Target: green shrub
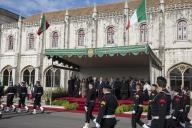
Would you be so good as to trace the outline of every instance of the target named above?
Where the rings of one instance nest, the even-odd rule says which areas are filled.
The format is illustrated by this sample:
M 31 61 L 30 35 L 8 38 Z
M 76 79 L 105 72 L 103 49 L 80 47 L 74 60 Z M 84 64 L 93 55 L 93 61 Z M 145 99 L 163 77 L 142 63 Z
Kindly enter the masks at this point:
M 143 108 L 143 112 L 148 112 L 148 106 L 144 106 Z
M 69 101 L 65 100 L 54 100 L 52 103 L 52 105 L 60 106 L 64 106 L 65 104 L 69 104 Z
M 115 113 L 117 113 L 117 114 L 126 112 L 134 110 L 133 109 L 133 105 L 128 105 L 123 104 L 123 105 L 117 107 L 119 108 L 117 108 Z
M 65 104 L 64 107 L 66 110 L 74 110 L 78 109 L 79 106 L 78 103 L 70 103 L 72 104 L 68 103 L 70 104 Z

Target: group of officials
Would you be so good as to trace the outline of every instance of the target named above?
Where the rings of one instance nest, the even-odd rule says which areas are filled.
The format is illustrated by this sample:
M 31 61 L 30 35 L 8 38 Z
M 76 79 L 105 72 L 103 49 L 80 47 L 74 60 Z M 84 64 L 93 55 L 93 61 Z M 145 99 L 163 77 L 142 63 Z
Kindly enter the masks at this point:
M 167 89 L 167 82 L 165 78 L 161 76 L 157 78 L 157 84 L 149 85 L 145 86 L 145 83 L 139 81 L 135 81 L 135 89 L 132 89 L 132 98 L 134 102 L 132 114 L 132 118 L 131 122 L 132 124 L 132 128 L 137 128 L 137 124 L 144 128 L 187 128 L 187 125 L 191 125 L 191 121 L 188 116 L 190 109 L 190 94 L 188 86 L 182 89 L 180 88 L 175 89 L 172 95 Z M 92 112 L 94 108 L 96 100 L 98 87 L 95 84 L 94 79 L 90 79 L 88 87 L 87 98 L 85 106 L 85 116 L 86 114 L 85 124 L 82 128 L 89 128 L 89 124 L 91 119 L 95 124 L 97 128 L 114 128 L 116 124 L 115 111 L 118 106 L 118 102 L 110 84 L 108 83 L 104 83 L 100 86 L 100 90 L 98 96 L 100 106 L 97 118 L 93 116 Z M 148 115 L 147 114 L 148 123 L 143 123 L 140 119 L 143 112 L 144 102 L 146 99 L 146 90 L 147 90 L 149 96 Z M 132 86 L 134 85 L 129 85 Z
M 27 87 L 25 82 L 24 81 L 20 83 L 17 85 L 13 85 L 13 82 L 11 81 L 6 89 L 4 89 L 4 86 L 0 84 L 0 117 L 2 117 L 2 113 L 5 112 L 16 112 L 20 113 L 21 112 L 24 108 L 27 113 L 29 110 L 25 103 L 27 97 L 29 98 L 30 96 L 28 91 L 28 87 Z M 41 97 L 43 94 L 43 88 L 40 84 L 40 81 L 36 81 L 36 83 L 32 88 L 32 90 L 30 90 L 32 97 L 33 101 L 34 101 L 33 105 L 33 109 L 32 113 L 35 114 L 36 114 L 36 110 L 37 106 L 39 107 L 41 112 L 44 112 L 44 109 L 45 108 L 41 107 Z M 18 108 L 16 108 L 13 101 L 15 97 L 19 98 L 18 103 Z M 7 97 L 6 104 L 5 106 L 2 101 L 4 96 L 6 96 Z

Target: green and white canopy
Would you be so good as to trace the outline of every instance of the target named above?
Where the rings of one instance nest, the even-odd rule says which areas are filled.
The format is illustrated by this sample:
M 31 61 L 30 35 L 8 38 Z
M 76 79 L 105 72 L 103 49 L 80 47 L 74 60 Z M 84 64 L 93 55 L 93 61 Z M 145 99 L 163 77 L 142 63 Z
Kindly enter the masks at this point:
M 67 66 L 81 69 L 80 68 L 87 68 L 93 67 L 91 68 L 98 67 L 109 67 L 113 68 L 116 67 L 129 67 L 144 66 L 149 67 L 147 66 L 151 65 L 155 66 L 157 69 L 161 70 L 161 62 L 153 52 L 147 43 L 146 45 L 145 45 L 137 45 L 123 46 L 113 47 L 93 48 L 89 48 L 69 49 L 46 49 L 45 51 L 45 55 L 49 58 L 53 58 L 54 61 L 59 61 L 59 63 L 63 63 L 64 66 L 69 65 Z

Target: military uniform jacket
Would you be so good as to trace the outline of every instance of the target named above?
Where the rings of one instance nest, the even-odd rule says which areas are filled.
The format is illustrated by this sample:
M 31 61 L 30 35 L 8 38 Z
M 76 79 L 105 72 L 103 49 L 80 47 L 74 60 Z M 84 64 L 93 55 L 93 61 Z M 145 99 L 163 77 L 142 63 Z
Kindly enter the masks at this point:
M 178 94 L 174 96 L 172 102 L 172 109 L 176 111 L 176 112 L 182 109 L 182 96 Z
M 42 86 L 35 86 L 34 89 L 34 97 L 40 96 L 40 98 L 43 94 L 44 93 L 43 88 Z
M 11 95 L 15 95 L 16 93 L 16 88 L 13 86 L 9 86 L 5 92 L 5 94 Z
M 95 104 L 96 96 L 96 89 L 94 88 L 90 89 L 89 88 L 88 92 L 85 106 L 89 106 L 90 104 L 94 105 Z
M 153 91 L 152 91 L 149 97 L 149 102 L 150 102 L 154 99 L 157 94 L 157 91 L 155 90 Z
M 159 116 L 161 118 L 165 118 L 165 116 L 170 115 L 171 100 L 171 96 L 169 92 L 165 89 L 165 90 L 162 91 L 158 93 L 152 101 L 151 104 L 151 112 L 152 116 Z
M 109 93 L 108 93 L 104 95 L 102 99 L 100 104 L 99 111 L 97 119 L 97 122 L 100 124 L 103 118 L 103 116 L 108 115 L 114 115 L 115 113 L 116 108 L 118 107 L 118 103 L 117 99 L 113 94 Z
M 144 99 L 142 91 L 141 90 L 136 92 L 135 91 L 134 98 L 134 110 L 138 110 L 138 107 L 142 107 Z
M 25 86 L 21 86 L 20 89 L 21 90 L 17 93 L 19 93 L 19 97 L 26 97 L 27 95 L 27 87 Z
M 0 86 L 0 97 L 4 95 L 4 87 L 2 86 Z

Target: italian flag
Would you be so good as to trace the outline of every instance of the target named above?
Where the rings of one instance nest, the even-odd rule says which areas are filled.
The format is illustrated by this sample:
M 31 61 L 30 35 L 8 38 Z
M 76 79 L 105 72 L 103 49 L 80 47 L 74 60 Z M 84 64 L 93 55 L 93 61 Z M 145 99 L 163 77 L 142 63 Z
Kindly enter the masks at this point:
M 43 16 L 41 18 L 41 24 L 37 32 L 38 35 L 42 35 L 40 34 L 42 33 L 49 28 L 50 25 L 49 24 L 45 17 L 44 13 Z
M 146 12 L 146 0 L 142 0 L 142 1 L 138 8 L 136 9 L 135 9 L 134 13 L 128 21 L 126 28 L 127 29 L 128 29 L 135 24 L 143 21 L 146 21 L 147 17 Z

